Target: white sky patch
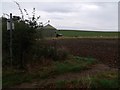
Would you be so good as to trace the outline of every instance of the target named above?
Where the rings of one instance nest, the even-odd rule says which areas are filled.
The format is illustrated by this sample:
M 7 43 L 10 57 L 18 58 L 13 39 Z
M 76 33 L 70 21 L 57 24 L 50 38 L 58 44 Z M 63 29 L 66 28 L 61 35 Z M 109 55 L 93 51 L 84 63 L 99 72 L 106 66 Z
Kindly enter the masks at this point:
M 36 8 L 36 16 L 38 16 L 40 15 L 41 17 L 39 21 L 46 22 L 48 20 L 52 21 L 49 23 L 51 24 L 57 28 L 60 29 L 72 29 L 76 30 L 77 29 L 92 30 L 96 30 L 113 31 L 118 31 L 118 3 L 112 2 L 19 2 L 20 5 L 22 9 L 26 9 L 31 17 L 32 13 L 32 9 L 35 8 Z M 2 12 L 8 14 L 12 12 L 14 14 L 12 15 L 17 15 L 21 16 L 20 12 L 17 6 L 14 2 L 3 2 L 2 5 Z M 25 11 L 24 14 L 25 16 Z M 71 1 L 73 0 L 69 0 Z M 25 17 L 27 17 L 26 15 Z
M 94 5 L 86 4 L 87 5 L 84 4 L 80 7 L 82 7 L 82 10 L 98 10 L 100 8 L 96 5 Z
M 119 0 L 34 0 L 34 2 L 119 2 Z M 14 1 L 23 2 L 33 2 L 33 0 L 16 0 Z M 3 2 L 13 2 L 13 0 L 0 0 Z

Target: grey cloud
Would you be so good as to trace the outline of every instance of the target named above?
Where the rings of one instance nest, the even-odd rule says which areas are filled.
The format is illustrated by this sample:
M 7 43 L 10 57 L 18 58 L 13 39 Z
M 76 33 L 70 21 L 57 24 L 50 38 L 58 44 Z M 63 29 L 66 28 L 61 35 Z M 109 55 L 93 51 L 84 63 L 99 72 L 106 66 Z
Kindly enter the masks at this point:
M 117 8 L 118 10 L 117 3 L 113 3 L 106 2 L 108 3 L 102 2 L 97 3 L 95 2 L 86 3 L 72 2 L 59 2 L 61 3 L 55 2 L 22 2 L 20 4 L 23 10 L 24 8 L 30 10 L 31 13 L 32 11 L 33 6 L 34 7 L 37 9 L 35 10 L 40 12 L 36 14 L 42 14 L 41 18 L 43 15 L 45 19 L 46 18 L 50 19 L 55 26 L 57 26 L 57 28 L 68 28 L 79 29 L 83 28 L 88 29 L 99 29 L 110 28 L 112 29 L 117 28 L 117 24 L 118 16 L 117 18 L 118 13 Z M 17 5 L 16 5 L 13 3 L 5 3 L 3 6 L 4 12 L 7 12 L 12 11 L 16 14 L 17 13 L 19 13 Z M 90 8 L 83 9 L 85 5 L 93 5 L 97 7 L 99 8 L 95 10 L 90 10 Z
M 31 10 L 34 6 L 37 10 L 41 11 L 53 13 L 57 13 L 55 12 L 61 13 L 72 12 L 74 8 L 72 6 L 74 5 L 70 2 L 37 2 L 39 3 L 33 2 L 20 2 L 21 7 L 23 4 L 24 6 L 24 8 L 31 8 Z
M 39 10 L 46 11 L 44 12 L 57 13 L 63 13 L 72 12 L 73 10 L 71 9 L 73 9 L 71 5 L 73 3 L 65 3 L 59 2 L 61 3 L 55 2 L 50 2 L 48 3 L 41 3 L 39 4 L 40 6 Z
M 71 22 L 71 24 L 66 23 L 66 28 L 70 28 L 69 24 L 70 25 L 75 25 L 72 27 L 77 28 L 81 28 L 96 29 L 109 29 L 113 28 L 111 29 L 117 28 L 117 3 L 104 3 L 106 2 L 96 3 L 93 2 L 89 3 L 63 3 L 65 4 L 59 3 L 59 5 L 55 6 L 48 7 L 50 8 L 46 10 L 52 17 L 51 18 L 57 19 L 57 20 L 61 18 L 62 18 L 63 22 L 65 21 L 63 20 L 67 20 Z M 86 10 L 82 10 L 82 6 L 80 5 L 96 5 L 98 8 L 99 9 L 94 11 L 89 10 L 89 9 L 85 11 Z M 82 22 L 86 23 L 83 25 L 79 25 L 81 24 L 77 25 L 77 24 L 73 22 L 75 21 Z M 70 13 L 74 13 L 74 15 L 69 17 L 68 18 L 67 13 L 72 14 Z M 64 29 L 65 27 L 63 23 L 62 25 L 64 26 Z M 60 6 L 64 5 L 63 6 L 63 7 Z M 67 8 L 64 7 L 68 6 L 67 7 Z M 66 11 L 63 10 L 65 9 Z M 62 21 L 60 22 L 62 23 Z M 60 14 L 61 13 L 63 14 Z

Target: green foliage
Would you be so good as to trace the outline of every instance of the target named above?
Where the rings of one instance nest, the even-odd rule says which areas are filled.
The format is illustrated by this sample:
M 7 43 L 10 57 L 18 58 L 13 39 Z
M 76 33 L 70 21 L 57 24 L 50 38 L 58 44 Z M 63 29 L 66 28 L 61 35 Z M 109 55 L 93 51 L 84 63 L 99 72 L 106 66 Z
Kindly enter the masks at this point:
M 2 81 L 2 85 L 3 87 L 7 87 L 18 84 L 25 82 L 30 82 L 32 78 L 30 75 L 24 72 L 20 72 L 11 70 L 7 71 L 4 71 L 3 74 Z
M 23 67 L 25 63 L 24 59 L 26 54 L 29 50 L 33 43 L 35 39 L 34 36 L 35 32 L 34 28 L 30 27 L 29 24 L 26 24 L 25 21 L 19 21 L 15 20 L 14 22 L 15 26 L 15 30 L 12 31 L 12 42 L 13 58 L 13 66 Z M 9 47 L 10 39 L 9 35 L 10 37 L 10 33 L 11 32 L 7 31 L 6 23 L 7 25 L 7 20 L 8 19 L 4 18 L 2 20 L 2 29 L 3 31 L 2 36 L 3 34 L 2 40 L 3 38 L 2 42 L 3 46 L 2 44 L 3 48 L 3 66 L 7 66 L 5 65 L 9 66 L 10 64 Z
M 113 71 L 115 72 L 107 71 L 108 72 L 104 72 L 96 75 L 92 77 L 92 80 L 91 87 L 95 88 L 93 87 L 99 88 L 97 87 L 111 88 L 118 88 L 119 87 L 118 82 L 119 81 L 118 78 L 118 72 Z
M 34 36 L 35 31 L 32 27 L 31 29 L 28 24 L 25 24 L 25 22 L 20 21 L 22 22 L 20 22 L 15 24 L 15 28 L 16 28 L 13 34 L 14 34 L 13 38 L 14 36 L 13 43 L 13 51 L 15 59 L 16 60 L 20 61 L 17 63 L 21 63 L 21 65 L 25 63 L 24 60 L 25 55 L 24 57 L 24 55 L 28 52 L 33 43 L 35 39 Z
M 37 69 L 39 70 L 34 71 L 34 70 L 29 72 L 32 72 L 30 73 L 26 71 L 27 72 L 18 71 L 17 69 L 16 71 L 12 70 L 5 70 L 4 68 L 3 73 L 3 86 L 5 87 L 14 85 L 19 84 L 25 82 L 29 82 L 34 79 L 40 80 L 45 79 L 47 79 L 53 77 L 53 76 L 62 74 L 70 72 L 80 72 L 89 68 L 89 65 L 91 65 L 94 63 L 88 64 L 90 63 L 86 63 L 89 61 L 89 57 L 86 61 L 81 59 L 78 60 L 74 58 L 71 58 L 71 59 L 63 61 L 55 61 L 49 66 L 43 66 L 39 68 Z M 62 82 L 59 83 L 61 83 L 60 87 L 62 84 Z
M 41 78 L 42 78 L 42 79 L 50 77 L 54 75 L 58 75 L 63 74 L 69 72 L 80 72 L 84 70 L 88 69 L 91 67 L 88 65 L 92 65 L 96 63 L 96 60 L 90 61 L 89 62 L 89 57 L 87 60 L 87 57 L 85 61 L 83 57 L 81 58 L 83 59 L 79 59 L 79 60 L 74 58 L 68 59 L 70 60 L 60 61 L 54 61 L 52 64 L 52 66 L 46 67 L 44 67 L 37 72 L 36 71 L 37 75 L 36 73 L 37 76 L 36 77 L 40 76 L 38 77 Z
M 54 75 L 63 74 L 69 72 L 76 72 L 84 70 L 89 68 L 89 65 L 95 64 L 96 60 L 91 58 L 87 58 L 75 56 L 68 60 L 62 61 L 54 61 L 52 64 L 52 66 L 41 67 L 39 71 L 38 69 L 37 72 L 32 73 L 17 71 L 10 70 L 6 71 L 4 69 L 3 76 L 3 87 L 7 87 L 18 84 L 25 82 L 30 82 L 34 79 L 40 80 L 45 79 L 47 79 L 53 77 Z M 68 87 L 77 88 L 117 88 L 119 87 L 118 80 L 117 72 L 109 71 L 105 72 L 101 72 L 92 76 L 84 76 L 79 78 L 81 79 L 65 80 L 59 80 L 52 84 L 57 88 L 63 88 L 65 87 L 70 88 Z M 46 83 L 45 87 L 47 85 Z
M 33 8 L 33 12 L 31 13 L 33 13 L 32 17 L 29 17 L 29 14 L 28 14 L 26 9 L 24 9 L 25 12 L 28 17 L 26 20 L 24 17 L 24 15 L 19 3 L 15 1 L 14 1 L 18 7 L 21 14 L 21 18 L 20 16 L 14 16 L 13 15 L 12 20 L 15 25 L 15 30 L 12 31 L 12 45 L 13 57 L 13 61 L 11 62 L 10 59 L 9 46 L 10 48 L 10 31 L 7 31 L 7 20 L 10 20 L 4 17 L 2 17 L 2 37 L 3 35 L 2 39 L 4 40 L 2 40 L 3 61 L 3 66 L 9 66 L 10 64 L 11 63 L 14 65 L 12 66 L 18 66 L 16 67 L 24 68 L 27 61 L 27 59 L 30 55 L 30 49 L 32 45 L 33 45 L 35 40 L 38 37 L 36 36 L 35 35 L 36 31 L 34 30 L 38 27 L 38 23 L 37 22 L 40 17 L 41 16 L 36 17 L 35 12 L 35 8 Z M 9 14 L 4 14 L 7 15 Z
M 5 62 L 6 64 L 10 63 L 9 58 L 9 41 L 10 35 L 8 30 L 7 32 L 7 25 L 6 21 L 7 19 L 6 18 L 2 18 L 2 54 L 3 66 Z
M 66 86 L 68 85 L 68 84 L 72 86 L 74 88 L 118 88 L 119 87 L 118 84 L 118 80 L 116 79 L 109 80 L 107 79 L 100 79 L 102 80 L 98 79 L 100 80 L 92 78 L 90 80 L 86 78 L 82 79 L 76 80 L 67 81 L 67 80 L 62 81 L 64 80 L 58 81 L 55 83 L 55 87 L 59 88 L 63 87 L 64 89 L 65 87 L 70 88 Z
M 96 60 L 94 59 L 85 58 L 81 57 L 83 58 L 79 57 L 80 58 L 76 57 L 71 60 L 69 60 L 62 62 L 55 62 L 55 71 L 53 71 L 57 74 L 59 74 L 69 72 L 76 72 L 84 70 L 89 68 L 89 65 L 97 63 L 96 62 Z
M 93 84 L 92 82 L 91 87 L 96 88 L 94 87 L 98 88 L 100 87 L 109 88 L 118 88 L 118 79 L 103 79 L 93 78 Z
M 83 77 L 79 79 L 69 80 L 60 80 L 55 82 L 55 87 L 65 87 L 70 88 L 72 85 L 72 88 L 119 88 L 119 84 L 118 81 L 119 81 L 117 77 L 118 77 L 116 73 L 114 72 L 106 72 L 102 73 L 98 73 L 98 75 L 92 76 Z M 109 75 L 116 76 L 113 78 L 109 78 L 108 79 Z
M 66 81 L 62 80 L 61 81 L 57 81 L 56 84 L 55 84 L 57 88 L 62 88 L 64 85 L 65 87 Z
M 89 57 L 85 58 L 87 57 L 74 56 L 73 58 L 78 62 L 86 62 L 88 64 L 93 64 L 97 63 L 97 60 L 93 58 Z

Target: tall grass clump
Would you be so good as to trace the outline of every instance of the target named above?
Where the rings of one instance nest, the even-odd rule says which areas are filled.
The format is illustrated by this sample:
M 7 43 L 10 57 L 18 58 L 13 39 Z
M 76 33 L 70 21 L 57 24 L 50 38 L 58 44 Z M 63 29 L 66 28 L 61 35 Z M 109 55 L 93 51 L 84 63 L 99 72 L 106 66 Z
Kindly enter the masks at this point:
M 33 55 L 33 59 L 35 60 L 39 60 L 43 58 L 45 59 L 54 60 L 54 61 L 59 60 L 64 60 L 68 57 L 69 53 L 67 49 L 63 47 L 56 47 L 55 45 L 51 45 L 48 43 L 46 42 L 48 41 L 42 41 L 44 42 L 39 42 L 38 44 L 38 41 L 34 47 L 33 47 L 31 51 L 32 51 Z
M 54 49 L 54 54 L 52 55 L 52 59 L 55 60 L 64 60 L 68 57 L 69 53 L 66 48 L 62 47 L 60 48 L 59 48 L 55 50 Z
M 81 71 L 89 69 L 91 66 L 91 65 L 95 64 L 97 60 L 96 60 L 93 58 L 87 58 L 75 56 L 70 58 L 69 59 L 62 62 L 57 61 L 53 63 L 55 64 L 55 66 L 54 73 L 58 74 L 62 74 L 68 72 L 81 72 Z

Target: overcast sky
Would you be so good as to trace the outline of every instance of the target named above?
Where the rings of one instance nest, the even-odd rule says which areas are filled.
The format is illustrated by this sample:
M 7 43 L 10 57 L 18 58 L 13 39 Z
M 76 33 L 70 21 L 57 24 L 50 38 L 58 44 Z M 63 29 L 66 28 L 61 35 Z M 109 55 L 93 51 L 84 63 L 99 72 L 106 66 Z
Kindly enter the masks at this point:
M 82 30 L 91 30 L 108 31 L 118 31 L 118 0 L 113 0 L 103 1 L 89 0 L 85 0 L 84 2 L 69 0 L 64 1 L 44 0 L 44 2 L 42 1 L 31 0 L 31 1 L 26 0 L 26 2 L 25 2 L 22 0 L 21 0 L 21 2 L 17 1 L 20 5 L 22 10 L 26 8 L 30 16 L 32 15 L 32 9 L 35 8 L 36 8 L 36 16 L 41 16 L 40 21 L 44 22 L 44 23 L 48 21 L 46 20 L 50 20 L 50 24 L 52 25 L 58 29 L 65 29 Z M 2 15 L 2 13 L 6 13 L 8 14 L 12 12 L 14 16 L 15 15 L 19 15 L 21 16 L 20 12 L 17 6 L 13 1 L 14 0 L 4 0 L 4 3 L 2 0 L 2 12 L 0 12 Z M 25 15 L 25 12 L 24 13 Z

